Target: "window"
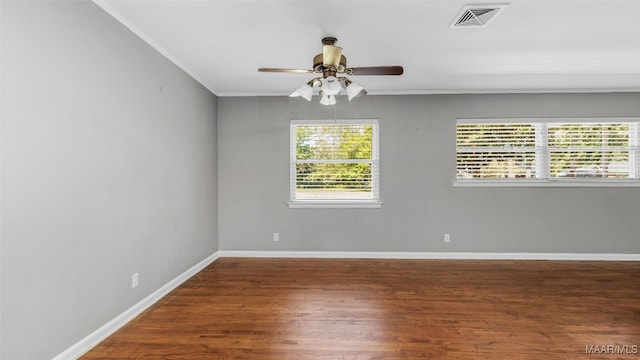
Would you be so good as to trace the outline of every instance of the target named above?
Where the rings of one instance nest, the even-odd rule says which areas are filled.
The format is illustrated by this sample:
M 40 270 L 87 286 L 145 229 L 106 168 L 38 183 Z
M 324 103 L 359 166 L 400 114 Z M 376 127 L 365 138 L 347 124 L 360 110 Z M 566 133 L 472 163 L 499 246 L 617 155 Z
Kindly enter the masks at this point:
M 295 121 L 291 122 L 290 207 L 380 207 L 379 197 L 378 120 L 340 120 L 318 121 Z
M 532 183 L 560 185 L 565 184 L 601 185 L 628 184 L 640 186 L 639 118 L 608 118 L 564 119 L 505 119 L 458 120 L 456 131 L 456 185 L 469 184 Z

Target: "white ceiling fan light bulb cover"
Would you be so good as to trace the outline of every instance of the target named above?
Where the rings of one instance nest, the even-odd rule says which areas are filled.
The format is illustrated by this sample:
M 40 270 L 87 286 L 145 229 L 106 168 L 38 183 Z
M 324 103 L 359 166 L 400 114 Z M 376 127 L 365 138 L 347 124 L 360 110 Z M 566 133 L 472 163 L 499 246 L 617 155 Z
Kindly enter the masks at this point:
M 296 96 L 300 96 L 304 98 L 308 101 L 311 101 L 313 93 L 313 89 L 310 85 L 306 84 L 302 86 L 294 92 L 295 95 L 295 93 L 299 94 Z
M 323 105 L 334 105 L 336 104 L 336 100 L 335 96 L 326 94 L 323 94 L 322 99 L 321 97 L 320 103 Z
M 325 77 L 322 81 L 321 89 L 324 94 L 331 95 L 338 95 L 340 92 L 342 88 L 340 81 L 336 77 L 332 76 Z
M 366 90 L 361 86 L 355 83 L 351 82 L 347 87 L 346 90 L 348 98 L 349 101 L 367 94 Z
M 300 97 L 301 95 L 297 90 L 293 92 L 288 96 L 291 97 Z

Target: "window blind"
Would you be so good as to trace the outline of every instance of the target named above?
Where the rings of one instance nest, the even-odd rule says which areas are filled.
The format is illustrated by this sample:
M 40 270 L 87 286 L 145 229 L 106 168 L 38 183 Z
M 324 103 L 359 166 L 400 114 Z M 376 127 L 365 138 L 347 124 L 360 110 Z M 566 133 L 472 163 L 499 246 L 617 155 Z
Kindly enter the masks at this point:
M 344 121 L 339 121 L 327 123 L 308 123 L 300 121 L 292 123 L 292 167 L 291 196 L 292 200 L 375 200 L 378 196 L 378 176 L 377 123 L 372 121 L 352 123 Z
M 588 124 L 578 123 L 574 124 L 569 123 L 565 124 L 548 124 L 548 142 L 551 167 L 550 172 L 550 177 L 630 178 L 636 175 L 632 173 L 629 161 L 629 153 L 634 147 L 629 141 L 629 132 L 631 127 L 629 123 L 594 123 Z
M 638 151 L 638 122 L 592 121 L 568 121 L 563 118 L 564 122 L 541 121 L 523 122 L 489 122 L 485 120 L 474 123 L 468 120 L 458 122 L 456 130 L 457 179 L 515 179 L 522 178 L 554 180 L 567 179 L 639 179 L 638 171 L 640 158 Z
M 487 178 L 491 179 L 500 178 L 513 178 L 522 177 L 531 178 L 536 176 L 536 141 L 534 124 L 457 124 L 457 175 L 458 179 Z

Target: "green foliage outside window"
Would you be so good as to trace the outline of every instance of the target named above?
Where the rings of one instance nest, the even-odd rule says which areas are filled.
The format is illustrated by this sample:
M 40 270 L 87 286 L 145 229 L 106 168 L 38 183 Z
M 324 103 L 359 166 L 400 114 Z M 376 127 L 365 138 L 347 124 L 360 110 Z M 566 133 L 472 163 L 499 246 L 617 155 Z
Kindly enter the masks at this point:
M 373 125 L 323 125 L 321 126 L 296 126 L 296 187 L 299 192 L 351 192 L 356 197 L 358 193 L 371 194 L 372 166 L 372 151 Z

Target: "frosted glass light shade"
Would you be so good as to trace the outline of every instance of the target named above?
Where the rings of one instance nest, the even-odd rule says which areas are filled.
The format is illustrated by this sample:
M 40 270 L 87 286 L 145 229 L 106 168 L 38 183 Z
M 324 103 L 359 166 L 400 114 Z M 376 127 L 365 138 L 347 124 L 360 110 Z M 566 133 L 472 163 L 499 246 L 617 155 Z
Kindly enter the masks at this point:
M 329 76 L 325 78 L 322 81 L 321 89 L 324 94 L 329 95 L 337 95 L 341 92 L 342 87 L 339 80 L 335 77 L 333 76 Z
M 334 105 L 336 104 L 336 100 L 335 96 L 331 95 L 323 94 L 322 99 L 321 97 L 320 103 L 323 105 Z
M 296 91 L 299 95 L 309 101 L 311 101 L 311 100 L 313 93 L 313 89 L 309 84 L 305 84 L 298 89 Z
M 350 101 L 361 96 L 366 95 L 366 90 L 361 86 L 355 83 L 351 82 L 347 87 L 346 90 L 348 98 L 349 102 Z

